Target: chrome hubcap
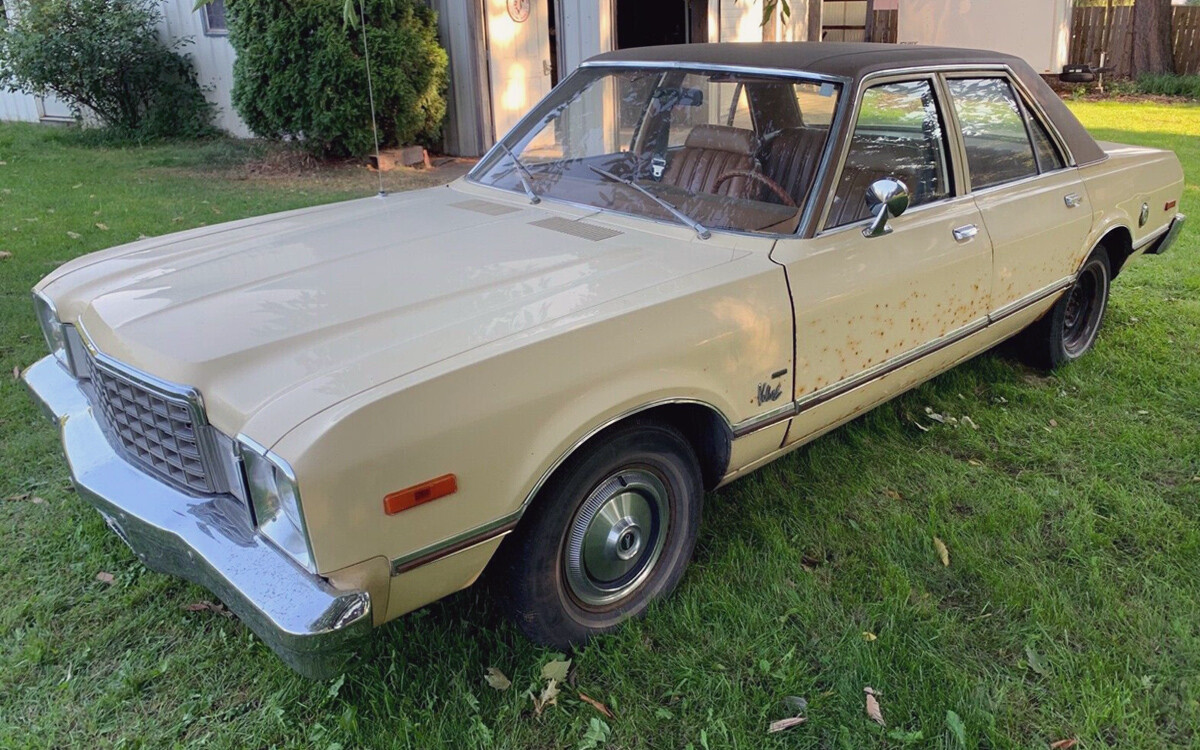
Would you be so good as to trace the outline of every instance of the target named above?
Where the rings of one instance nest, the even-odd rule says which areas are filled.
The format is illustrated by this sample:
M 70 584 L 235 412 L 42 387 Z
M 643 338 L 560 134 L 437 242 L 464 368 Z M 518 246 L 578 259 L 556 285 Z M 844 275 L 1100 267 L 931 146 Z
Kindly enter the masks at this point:
M 642 584 L 650 574 L 661 555 L 669 522 L 668 493 L 664 482 L 649 471 L 639 469 L 620 472 L 601 482 L 583 503 L 572 521 L 564 550 L 566 578 L 572 594 L 585 605 L 603 606 L 621 599 Z

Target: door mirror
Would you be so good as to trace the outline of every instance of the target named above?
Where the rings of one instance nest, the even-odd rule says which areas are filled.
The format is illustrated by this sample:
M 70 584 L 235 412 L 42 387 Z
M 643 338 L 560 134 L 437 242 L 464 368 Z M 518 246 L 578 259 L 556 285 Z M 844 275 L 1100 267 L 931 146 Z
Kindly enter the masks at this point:
M 890 219 L 901 215 L 907 210 L 910 200 L 908 188 L 902 181 L 891 177 L 878 180 L 872 183 L 866 193 L 866 202 L 875 216 L 863 232 L 864 237 L 872 238 L 888 234 L 893 230 L 887 225 Z

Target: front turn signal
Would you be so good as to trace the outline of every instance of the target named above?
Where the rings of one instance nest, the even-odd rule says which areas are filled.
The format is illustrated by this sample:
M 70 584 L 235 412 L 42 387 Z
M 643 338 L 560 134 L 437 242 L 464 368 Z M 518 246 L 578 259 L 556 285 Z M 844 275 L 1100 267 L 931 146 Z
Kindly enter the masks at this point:
M 457 491 L 457 484 L 456 475 L 448 474 L 390 494 L 384 497 L 384 509 L 386 514 L 393 515 L 439 498 L 452 494 Z

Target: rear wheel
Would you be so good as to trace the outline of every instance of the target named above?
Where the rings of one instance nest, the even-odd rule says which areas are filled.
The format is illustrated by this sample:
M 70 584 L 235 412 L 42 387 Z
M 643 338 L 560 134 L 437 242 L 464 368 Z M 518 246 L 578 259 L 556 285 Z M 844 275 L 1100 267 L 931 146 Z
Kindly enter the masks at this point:
M 703 492 L 699 462 L 687 441 L 674 429 L 659 424 L 633 423 L 617 428 L 582 449 L 559 469 L 539 494 L 520 526 L 502 546 L 493 577 L 506 611 L 527 637 L 541 644 L 564 649 L 611 630 L 625 620 L 641 615 L 651 602 L 670 593 L 678 583 L 693 553 L 701 512 Z
M 1111 269 L 1107 251 L 1102 247 L 1097 247 L 1081 268 L 1074 283 L 1047 314 L 1023 332 L 1018 342 L 1022 357 L 1034 366 L 1051 369 L 1080 357 L 1093 347 L 1105 314 L 1111 281 Z

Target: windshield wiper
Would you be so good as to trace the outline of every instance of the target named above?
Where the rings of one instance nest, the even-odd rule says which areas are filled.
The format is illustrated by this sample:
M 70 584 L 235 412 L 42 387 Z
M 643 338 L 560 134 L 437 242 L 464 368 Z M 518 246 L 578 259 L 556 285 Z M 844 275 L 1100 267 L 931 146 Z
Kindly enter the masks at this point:
M 711 236 L 711 232 L 699 222 L 693 219 L 666 200 L 656 195 L 649 190 L 630 179 L 624 178 L 594 166 L 589 165 L 589 169 L 605 178 L 633 188 L 654 201 L 680 221 L 695 231 L 699 239 L 708 240 Z
M 516 167 L 518 176 L 523 188 L 531 203 L 536 205 L 541 202 L 541 198 L 535 192 L 532 185 L 532 174 L 524 164 L 503 142 L 497 144 L 510 158 Z

